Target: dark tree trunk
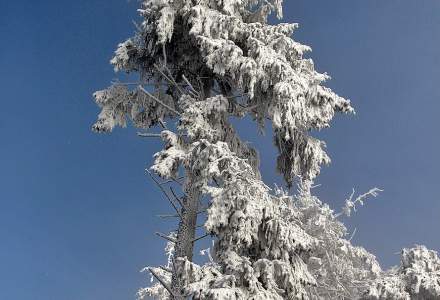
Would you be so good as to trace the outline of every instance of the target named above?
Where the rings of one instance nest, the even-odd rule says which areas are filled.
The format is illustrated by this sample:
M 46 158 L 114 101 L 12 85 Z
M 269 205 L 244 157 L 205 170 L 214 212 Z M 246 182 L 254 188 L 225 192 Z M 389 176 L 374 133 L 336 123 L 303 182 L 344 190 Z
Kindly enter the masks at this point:
M 174 259 L 175 263 L 172 276 L 171 288 L 175 297 L 173 299 L 180 300 L 185 298 L 182 296 L 182 288 L 184 287 L 185 283 L 179 271 L 180 267 L 178 258 L 186 258 L 191 262 L 193 258 L 193 250 L 199 204 L 200 192 L 193 179 L 193 176 L 187 172 L 187 178 L 186 182 L 185 195 L 182 202 L 184 207 L 182 209 L 182 218 L 179 223 L 177 234 L 177 238 L 175 246 Z

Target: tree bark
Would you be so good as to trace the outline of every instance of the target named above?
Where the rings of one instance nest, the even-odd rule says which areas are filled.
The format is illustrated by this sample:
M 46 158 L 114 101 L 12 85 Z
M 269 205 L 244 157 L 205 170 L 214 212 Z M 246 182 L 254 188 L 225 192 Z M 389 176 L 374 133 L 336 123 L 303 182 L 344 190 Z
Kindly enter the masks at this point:
M 197 186 L 194 176 L 188 171 L 186 172 L 185 195 L 182 202 L 183 206 L 181 215 L 183 215 L 179 223 L 177 234 L 177 238 L 175 246 L 174 259 L 174 266 L 172 275 L 171 288 L 174 295 L 174 299 L 179 300 L 185 299 L 182 295 L 182 289 L 184 288 L 185 282 L 180 271 L 182 266 L 178 265 L 182 262 L 177 258 L 185 258 L 191 262 L 193 258 L 193 250 L 199 205 L 200 191 Z

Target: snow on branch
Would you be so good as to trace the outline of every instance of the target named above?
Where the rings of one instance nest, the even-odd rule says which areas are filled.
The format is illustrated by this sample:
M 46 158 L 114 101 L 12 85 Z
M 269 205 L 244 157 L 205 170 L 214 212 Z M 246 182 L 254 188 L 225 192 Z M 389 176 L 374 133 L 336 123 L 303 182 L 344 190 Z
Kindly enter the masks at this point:
M 370 196 L 373 197 L 377 197 L 379 192 L 383 192 L 383 190 L 376 187 L 371 189 L 367 192 L 358 196 L 354 201 L 353 198 L 355 192 L 354 187 L 348 199 L 345 200 L 345 205 L 340 213 L 337 213 L 335 216 L 336 218 L 342 215 L 346 215 L 347 217 L 351 217 L 351 213 L 352 209 L 355 213 L 356 211 L 356 205 L 358 204 L 362 206 L 364 205 L 364 201 L 368 199 Z

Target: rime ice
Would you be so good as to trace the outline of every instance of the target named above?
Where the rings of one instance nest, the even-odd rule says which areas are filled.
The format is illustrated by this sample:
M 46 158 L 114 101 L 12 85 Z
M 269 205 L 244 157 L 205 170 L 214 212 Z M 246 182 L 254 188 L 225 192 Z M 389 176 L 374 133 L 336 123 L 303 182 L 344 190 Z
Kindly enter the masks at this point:
M 129 119 L 134 126 L 145 130 L 160 126 L 164 148 L 157 153 L 151 170 L 158 176 L 171 181 L 183 176 L 182 196 L 176 196 L 179 206 L 167 195 L 179 219 L 177 231 L 170 236 L 160 235 L 167 239 L 168 265 L 148 269 L 154 278 L 152 286 L 139 291 L 138 298 L 173 299 L 421 299 L 440 299 L 439 261 L 436 254 L 422 247 L 403 251 L 401 268 L 383 272 L 374 256 L 361 247 L 354 246 L 346 239 L 347 229 L 337 218 L 343 213 L 349 215 L 369 195 L 375 196 L 378 190 L 374 189 L 354 200 L 348 199 L 342 213 L 337 213 L 310 193 L 310 187 L 321 166 L 330 162 L 324 142 L 310 135 L 311 131 L 328 127 L 336 113 L 355 113 L 349 102 L 323 85 L 328 76 L 316 71 L 312 60 L 302 57 L 310 48 L 291 39 L 297 24 L 268 25 L 267 17 L 273 13 L 282 18 L 282 1 L 228 0 L 219 1 L 161 0 L 143 0 L 139 12 L 143 19 L 135 36 L 119 45 L 111 62 L 115 70 L 138 74 L 140 81 L 133 83 L 116 82 L 110 87 L 93 95 L 101 110 L 93 129 L 100 132 L 111 132 L 115 126 L 125 126 Z M 278 188 L 272 190 L 260 180 L 258 151 L 239 138 L 230 122 L 230 118 L 241 118 L 248 115 L 262 128 L 268 118 L 274 129 L 274 142 L 279 152 L 276 167 L 288 185 L 298 184 L 299 192 L 293 196 Z M 193 263 L 194 243 L 200 239 L 195 236 L 198 217 L 205 215 L 204 229 L 215 241 L 209 252 L 210 261 L 202 265 Z M 167 127 L 169 122 L 175 122 L 174 131 Z

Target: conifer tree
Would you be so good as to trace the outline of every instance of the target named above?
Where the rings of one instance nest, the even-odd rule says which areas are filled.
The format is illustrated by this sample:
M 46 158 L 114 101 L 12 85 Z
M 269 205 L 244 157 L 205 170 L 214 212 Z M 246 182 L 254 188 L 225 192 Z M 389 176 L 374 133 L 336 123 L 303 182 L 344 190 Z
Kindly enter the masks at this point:
M 134 83 L 115 82 L 108 88 L 93 94 L 102 111 L 92 129 L 98 132 L 111 132 L 115 126 L 125 126 L 128 119 L 134 126 L 146 130 L 140 136 L 162 138 L 165 147 L 155 155 L 155 162 L 148 171 L 174 209 L 178 224 L 175 234 L 157 234 L 167 240 L 168 263 L 164 266 L 148 268 L 157 283 L 139 291 L 139 298 L 151 297 L 159 299 L 332 299 L 350 299 L 378 295 L 369 283 L 380 282 L 383 274 L 374 256 L 362 248 L 353 246 L 345 239 L 346 231 L 337 214 L 310 193 L 311 184 L 320 171 L 320 166 L 330 162 L 323 142 L 311 136 L 310 132 L 328 127 L 336 112 L 353 113 L 350 102 L 321 85 L 329 76 L 316 72 L 312 60 L 302 57 L 310 48 L 291 39 L 297 24 L 268 25 L 267 18 L 273 13 L 282 18 L 282 1 L 230 0 L 217 1 L 209 0 L 143 0 L 139 10 L 142 20 L 135 35 L 119 45 L 111 62 L 116 70 L 139 75 L 139 81 Z M 262 130 L 267 119 L 273 127 L 274 143 L 278 150 L 277 169 L 283 176 L 288 187 L 298 183 L 299 194 L 291 197 L 282 189 L 272 190 L 260 180 L 258 151 L 239 138 L 230 120 L 250 116 Z M 210 261 L 200 266 L 193 262 L 194 244 L 205 236 L 212 236 L 215 245 L 209 251 Z M 344 212 L 348 213 L 366 195 L 362 195 L 354 201 L 348 200 Z M 182 186 L 181 197 L 165 185 L 170 181 Z M 202 215 L 206 234 L 196 237 L 196 229 Z M 156 127 L 162 130 L 158 135 L 147 130 Z M 377 189 L 367 194 L 376 195 Z

